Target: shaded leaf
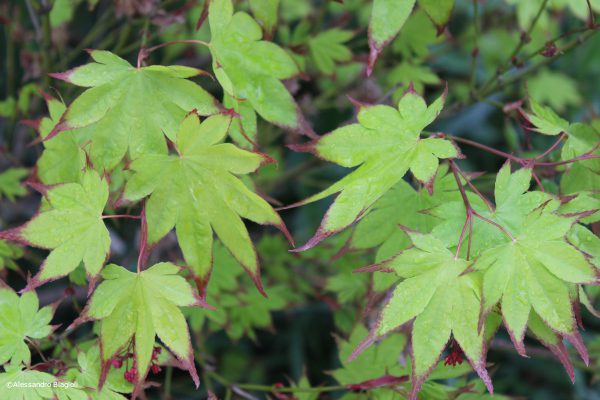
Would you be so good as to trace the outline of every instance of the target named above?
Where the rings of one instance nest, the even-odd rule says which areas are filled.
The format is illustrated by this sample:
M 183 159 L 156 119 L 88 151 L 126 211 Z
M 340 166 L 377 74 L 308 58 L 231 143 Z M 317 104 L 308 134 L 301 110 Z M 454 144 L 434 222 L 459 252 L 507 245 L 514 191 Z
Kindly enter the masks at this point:
M 7 287 L 0 288 L 0 365 L 9 362 L 14 365 L 18 365 L 22 363 L 29 365 L 31 358 L 31 353 L 25 341 L 32 339 L 42 339 L 48 336 L 52 332 L 52 328 L 49 324 L 53 316 L 53 310 L 50 305 L 39 309 L 39 301 L 37 295 L 31 291 L 19 296 Z
M 269 122 L 298 131 L 305 130 L 302 118 L 294 100 L 281 81 L 290 78 L 298 73 L 298 68 L 290 56 L 276 44 L 262 40 L 262 32 L 260 26 L 251 16 L 244 12 L 234 13 L 233 5 L 231 0 L 210 1 L 208 17 L 212 36 L 209 48 L 213 57 L 213 70 L 224 91 L 234 98 L 247 100 L 259 115 Z
M 350 40 L 354 34 L 350 31 L 335 28 L 321 32 L 308 40 L 308 45 L 312 59 L 316 66 L 323 74 L 330 75 L 334 73 L 336 69 L 336 63 L 346 62 L 351 60 L 352 54 L 350 50 L 344 43 Z

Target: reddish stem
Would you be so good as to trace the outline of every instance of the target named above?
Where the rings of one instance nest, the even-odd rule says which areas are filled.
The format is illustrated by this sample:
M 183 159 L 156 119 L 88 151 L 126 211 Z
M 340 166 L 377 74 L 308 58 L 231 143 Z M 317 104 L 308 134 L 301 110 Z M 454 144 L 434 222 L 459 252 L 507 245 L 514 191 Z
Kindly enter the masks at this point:
M 452 140 L 472 146 L 508 159 L 520 163 L 522 160 L 522 158 L 513 155 L 493 148 L 477 142 L 467 139 L 461 137 L 451 136 Z
M 144 261 L 148 238 L 147 223 L 145 212 L 145 204 L 140 215 L 141 219 L 140 245 L 137 266 L 137 272 L 140 273 L 142 268 L 142 265 Z
M 538 160 L 543 158 L 552 152 L 562 141 L 566 135 L 564 132 L 560 134 L 560 135 L 556 142 L 545 151 L 541 154 L 535 157 L 535 160 Z
M 511 240 L 516 241 L 515 237 L 503 227 L 494 221 L 487 218 L 481 215 L 476 211 L 474 210 L 462 185 L 459 174 L 463 174 L 462 173 L 453 160 L 449 160 L 449 162 L 464 204 L 466 213 L 466 219 L 460 234 L 455 255 L 455 259 L 458 259 L 466 231 L 468 225 L 470 232 L 468 241 L 467 256 L 467 260 L 469 260 L 472 236 L 472 218 L 474 216 L 496 227 L 511 239 Z
M 141 219 L 142 217 L 141 215 L 137 216 L 138 215 L 117 214 L 113 215 L 104 215 L 100 218 L 103 219 L 113 219 L 120 218 L 137 219 Z
M 137 60 L 137 68 L 139 69 L 143 61 L 147 58 L 149 54 L 156 50 L 169 45 L 183 43 L 201 44 L 210 47 L 209 43 L 199 40 L 189 39 L 184 40 L 175 40 L 167 42 L 151 47 L 147 48 L 143 47 L 139 50 Z
M 466 231 L 467 226 L 471 226 L 472 216 L 472 209 L 468 206 L 466 210 L 466 215 L 467 215 L 460 234 L 455 255 L 455 260 L 459 259 L 459 255 L 462 245 Z M 467 247 L 470 247 L 470 243 L 471 239 L 470 237 L 471 235 L 470 233 L 469 240 L 469 246 Z M 469 259 L 469 255 L 468 253 L 467 255 L 467 260 Z M 469 254 L 469 250 L 471 249 L 467 249 Z
M 451 139 L 457 142 L 463 143 L 475 147 L 518 163 L 524 167 L 551 167 L 563 165 L 584 160 L 600 158 L 600 154 L 592 154 L 600 147 L 600 143 L 599 143 L 587 152 L 577 157 L 568 160 L 553 162 L 538 162 L 538 160 L 546 156 L 557 147 L 562 140 L 562 134 L 558 141 L 543 153 L 533 158 L 524 158 L 513 155 L 493 148 L 471 140 L 454 136 L 450 136 Z
M 455 164 L 455 167 L 457 171 L 463 178 L 469 186 L 484 202 L 487 206 L 491 213 L 494 211 L 494 207 L 492 203 L 475 187 L 471 181 L 461 169 Z
M 509 232 L 503 227 L 499 224 L 494 221 L 483 216 L 473 210 L 472 212 L 474 216 L 475 216 L 486 222 L 495 226 L 496 227 L 506 235 L 514 242 L 516 242 L 516 238 Z
M 532 175 L 537 184 L 542 192 L 545 192 L 545 189 L 541 181 L 536 173 L 532 170 Z
M 600 143 L 597 143 L 592 149 L 585 153 L 581 155 L 571 159 L 562 161 L 554 162 L 547 162 L 535 163 L 536 166 L 546 166 L 544 167 L 553 166 L 558 166 L 584 160 L 600 158 L 600 154 L 592 154 L 600 147 Z

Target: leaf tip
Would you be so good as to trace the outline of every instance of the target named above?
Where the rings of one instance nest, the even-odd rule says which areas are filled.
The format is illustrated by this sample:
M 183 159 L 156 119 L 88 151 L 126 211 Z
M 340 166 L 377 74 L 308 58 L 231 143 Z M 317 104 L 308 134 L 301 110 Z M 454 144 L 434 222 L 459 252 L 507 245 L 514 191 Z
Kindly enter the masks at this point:
M 291 252 L 302 252 L 310 249 L 314 247 L 323 240 L 332 235 L 335 232 L 325 231 L 320 228 L 313 237 L 312 237 L 301 247 L 289 250 Z
M 376 338 L 374 332 L 371 331 L 358 345 L 347 358 L 347 361 L 350 362 L 357 358 L 363 351 L 369 347 L 374 343 Z
M 72 74 L 74 70 L 66 70 L 68 71 L 60 72 L 51 72 L 47 74 L 52 78 L 61 80 L 66 82 L 71 83 L 70 79 L 69 79 Z
M 381 53 L 381 48 L 378 47 L 374 41 L 370 40 L 369 41 L 369 47 L 370 49 L 365 74 L 367 77 L 371 77 L 376 62 L 380 53 Z
M 565 337 L 575 348 L 579 354 L 582 360 L 586 366 L 589 366 L 589 355 L 587 349 L 579 331 L 574 327 L 573 333 L 565 335 Z
M 478 375 L 484 383 L 490 395 L 494 395 L 494 390 L 492 381 L 489 375 L 485 365 L 485 361 L 482 359 L 472 363 L 473 368 Z

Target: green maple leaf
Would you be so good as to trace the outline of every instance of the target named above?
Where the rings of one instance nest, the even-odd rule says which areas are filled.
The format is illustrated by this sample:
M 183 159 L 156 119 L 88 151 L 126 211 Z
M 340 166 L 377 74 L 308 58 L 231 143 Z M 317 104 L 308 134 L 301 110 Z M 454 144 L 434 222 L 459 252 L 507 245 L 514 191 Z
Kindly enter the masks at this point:
M 8 242 L 0 239 L 0 270 L 7 268 L 13 270 L 18 270 L 19 268 L 15 261 L 23 256 L 24 252 L 22 248 L 17 245 Z
M 398 33 L 412 12 L 416 0 L 410 0 L 399 2 L 392 0 L 374 0 L 369 25 L 369 43 L 370 51 L 367 74 L 370 75 L 378 56 L 382 50 Z
M 535 311 L 532 311 L 529 317 L 528 326 L 531 335 L 541 342 L 545 346 L 556 356 L 563 365 L 573 383 L 574 383 L 575 378 L 573 366 L 570 359 L 569 353 L 563 342 L 563 338 L 548 327 Z
M 25 225 L 0 233 L 0 238 L 19 241 L 28 245 L 51 250 L 38 273 L 28 284 L 28 288 L 34 288 L 45 282 L 65 276 L 77 268 L 82 261 L 88 275 L 92 278 L 98 275 L 108 255 L 110 247 L 110 236 L 101 217 L 108 197 L 108 185 L 105 179 L 101 179 L 96 171 L 88 171 L 83 175 L 81 183 L 69 183 L 52 187 L 45 195 L 46 203 L 35 217 Z
M 523 114 L 536 128 L 533 130 L 546 135 L 557 135 L 563 132 L 569 132 L 570 125 L 569 122 L 561 118 L 549 107 L 543 106 L 533 99 L 530 100 L 531 113 L 522 112 Z
M 208 15 L 212 38 L 209 46 L 213 59 L 213 71 L 225 92 L 238 101 L 247 101 L 258 114 L 266 120 L 280 126 L 300 131 L 306 128 L 295 101 L 281 81 L 292 77 L 299 72 L 294 60 L 281 48 L 273 43 L 261 40 L 262 32 L 260 25 L 246 12 L 234 12 L 232 0 L 210 1 Z
M 438 239 L 433 236 L 414 233 L 408 233 L 415 247 L 407 250 L 382 263 L 381 267 L 391 270 L 404 280 L 394 290 L 392 297 L 382 310 L 375 334 L 381 336 L 414 319 L 412 330 L 412 374 L 413 396 L 420 388 L 452 336 L 459 345 L 475 370 L 492 393 L 492 384 L 485 367 L 484 331 L 479 329 L 481 283 L 479 274 L 464 274 L 471 263 L 457 257 Z
M 527 81 L 527 85 L 530 96 L 540 102 L 549 104 L 553 108 L 560 112 L 565 111 L 568 106 L 579 106 L 582 102 L 582 98 L 576 81 L 565 74 L 554 72 L 546 69 L 534 75 Z M 560 96 L 556 96 L 555 93 L 560 93 Z
M 79 182 L 85 168 L 86 162 L 86 157 L 85 152 L 80 144 L 81 140 L 88 140 L 90 136 L 89 132 L 89 128 L 78 129 L 78 134 L 67 134 L 59 135 L 51 140 L 44 141 L 44 150 L 37 162 L 37 174 L 39 178 L 44 184 L 51 185 L 62 183 Z M 44 95 L 45 99 L 50 116 L 42 118 L 39 122 L 38 129 L 41 139 L 45 139 L 60 121 L 60 119 L 66 110 L 66 107 L 63 102 L 48 95 Z
M 336 63 L 347 62 L 351 60 L 352 54 L 350 50 L 344 43 L 350 40 L 353 35 L 352 31 L 338 29 L 334 28 L 322 32 L 308 40 L 308 46 L 311 57 L 319 71 L 326 75 L 330 75 L 334 73 L 336 68 Z
M 438 28 L 438 32 L 442 32 L 447 24 L 452 12 L 454 6 L 455 0 L 417 0 L 418 5 L 423 9 L 437 27 Z
M 571 245 L 566 238 L 578 218 L 562 216 L 556 213 L 559 203 L 538 192 L 527 192 L 532 171 L 524 168 L 511 175 L 508 162 L 498 174 L 495 192 L 497 211 L 488 215 L 507 231 L 486 250 L 482 251 L 474 268 L 483 271 L 483 308 L 484 314 L 497 304 L 501 305 L 504 322 L 518 351 L 524 355 L 523 337 L 530 312 L 534 310 L 551 329 L 575 343 L 585 360 L 587 356 L 574 322 L 571 291 L 576 284 L 597 282 L 597 271 L 580 251 Z M 474 229 L 473 237 L 480 234 Z
M 408 182 L 401 180 L 388 192 L 375 203 L 372 209 L 356 226 L 349 243 L 350 248 L 359 250 L 378 247 L 375 262 L 382 261 L 396 254 L 410 245 L 409 237 L 404 230 L 399 228 L 399 225 L 420 232 L 429 232 L 440 222 L 439 218 L 429 215 L 425 211 L 447 202 L 459 200 L 460 196 L 453 175 L 447 173 L 449 167 L 442 165 L 438 170 L 433 183 L 433 192 L 429 193 L 424 187 L 416 191 Z M 398 212 L 398 205 L 402 205 L 402 212 Z
M 48 373 L 35 370 L 22 370 L 18 367 L 10 366 L 5 368 L 5 372 L 0 374 L 0 384 L 3 389 L 2 391 L 3 399 L 12 400 L 40 400 L 44 399 L 63 400 L 89 400 L 89 395 L 82 388 L 71 386 L 72 382 L 60 379 L 55 376 Z M 112 398 L 110 400 L 122 400 Z M 105 397 L 103 400 L 109 400 Z
M 339 341 L 339 356 L 341 364 L 340 368 L 332 372 L 333 377 L 342 384 L 355 384 L 386 375 L 401 376 L 407 376 L 409 373 L 405 367 L 399 363 L 399 358 L 406 344 L 406 336 L 402 334 L 391 334 L 383 341 L 367 348 L 351 361 L 347 361 L 362 339 L 367 335 L 367 329 L 361 325 L 357 325 L 347 341 Z
M 202 304 L 186 280 L 177 274 L 180 268 L 170 263 L 159 263 L 143 271 L 136 273 L 114 264 L 108 265 L 102 272 L 103 282 L 97 287 L 83 313 L 75 324 L 89 320 L 101 320 L 100 330 L 102 373 L 104 377 L 111 359 L 125 348 L 127 344 L 134 340 L 134 357 L 137 366 L 136 387 L 145 379 L 149 369 L 156 335 L 180 362 L 182 368 L 188 370 L 197 387 L 199 382 L 194 363 L 194 356 L 187 324 L 179 307 L 198 305 Z
M 56 381 L 56 377 L 50 374 L 44 372 L 32 370 L 21 370 L 18 368 L 11 368 L 0 374 L 0 384 L 2 388 L 3 398 L 7 400 L 27 400 L 50 399 L 56 398 L 51 385 Z M 11 386 L 16 382 L 23 383 L 24 387 L 15 387 Z M 28 388 L 27 384 L 38 384 Z M 41 385 L 45 383 L 47 385 Z
M 411 83 L 417 93 L 423 93 L 425 85 L 439 85 L 441 82 L 438 76 L 434 73 L 432 69 L 423 65 L 417 65 L 407 62 L 402 62 L 389 72 L 386 78 L 391 87 L 398 86 L 408 87 Z M 402 93 L 401 89 L 399 89 L 394 92 L 393 99 L 397 99 Z
M 589 152 L 595 149 L 595 150 L 592 154 L 597 156 L 600 155 L 599 142 L 600 144 L 600 131 L 595 126 L 581 123 L 573 123 L 568 130 L 568 138 L 562 149 L 561 156 L 562 160 L 570 160 Z M 592 159 L 577 161 L 578 166 L 589 169 L 595 174 L 600 175 L 600 158 L 596 158 Z
M 256 18 L 261 24 L 265 32 L 271 37 L 277 23 L 279 3 L 279 0 L 249 0 L 251 10 L 253 14 Z
M 108 51 L 93 50 L 89 53 L 95 62 L 62 73 L 52 74 L 53 77 L 87 88 L 68 108 L 52 131 L 45 139 L 50 140 L 60 132 L 74 130 L 62 135 L 77 135 L 78 128 L 91 127 L 90 159 L 98 170 L 114 168 L 128 151 L 132 160 L 147 153 L 160 154 L 167 154 L 167 148 L 163 135 L 173 139 L 180 122 L 188 112 L 195 109 L 200 115 L 208 115 L 219 111 L 219 105 L 211 95 L 199 86 L 186 79 L 205 73 L 195 68 L 180 66 L 152 66 L 137 68 Z
M 533 214 L 531 218 L 525 221 L 526 225 L 515 240 L 489 250 L 483 253 L 475 267 L 485 271 L 483 291 L 485 311 L 491 309 L 495 304 L 500 303 L 506 326 L 520 354 L 526 353 L 522 342 L 530 311 L 534 309 L 550 328 L 573 341 L 580 340 L 574 322 L 570 292 L 572 284 L 591 283 L 596 281 L 596 271 L 580 251 L 568 244 L 564 238 L 574 221 L 548 213 Z
M 523 168 L 511 173 L 510 163 L 506 163 L 497 175 L 495 190 L 495 208 L 468 192 L 468 198 L 474 210 L 489 221 L 474 217 L 471 236 L 467 231 L 463 243 L 471 242 L 471 257 L 478 260 L 473 267 L 483 273 L 483 316 L 499 303 L 505 324 L 518 351 L 524 355 L 523 338 L 531 310 L 535 311 L 550 328 L 576 345 L 586 359 L 585 349 L 574 325 L 574 314 L 572 308 L 575 286 L 582 283 L 595 283 L 597 271 L 578 247 L 588 243 L 576 222 L 579 217 L 561 215 L 561 203 L 549 194 L 537 191 L 528 191 L 532 175 L 531 169 Z M 455 248 L 466 216 L 464 203 L 456 202 L 440 206 L 433 214 L 447 220 L 433 229 L 433 235 L 443 239 L 448 247 Z M 462 246 L 460 253 L 466 257 L 468 246 Z
M 401 53 L 404 59 L 409 59 L 413 58 L 417 59 L 426 56 L 429 52 L 429 47 L 434 44 L 441 42 L 443 38 L 437 35 L 437 31 L 432 22 L 422 10 L 416 10 L 406 22 L 402 29 L 402 35 L 395 39 L 392 45 L 393 51 Z
M 25 195 L 27 191 L 24 186 L 21 185 L 21 181 L 28 175 L 28 170 L 24 168 L 10 168 L 0 174 L 0 198 L 4 197 L 13 202 L 17 196 L 18 197 Z
M 526 217 L 535 209 L 545 203 L 547 211 L 552 207 L 558 207 L 560 203 L 549 194 L 537 191 L 528 192 L 532 175 L 530 169 L 523 168 L 511 174 L 510 164 L 506 163 L 496 177 L 496 202 L 495 206 L 473 193 L 467 190 L 467 196 L 473 209 L 486 218 L 494 221 L 506 228 L 508 232 L 513 232 L 521 228 Z M 443 204 L 427 212 L 440 219 L 441 223 L 434 227 L 432 233 L 446 243 L 448 247 L 454 248 L 458 245 L 459 234 L 465 222 L 466 214 L 464 203 L 460 200 Z M 476 258 L 486 249 L 505 243 L 507 235 L 495 226 L 478 218 L 474 218 L 472 222 L 473 235 L 465 234 L 465 240 L 471 240 L 471 258 Z M 467 246 L 462 246 L 461 255 L 467 257 Z
M 131 393 L 133 388 L 132 384 L 126 381 L 124 377 L 124 372 L 128 369 L 125 362 L 119 369 L 112 365 L 108 373 L 106 379 L 101 389 L 98 389 L 101 377 L 102 367 L 99 348 L 97 345 L 93 345 L 86 351 L 80 351 L 77 355 L 78 368 L 73 368 L 67 371 L 65 378 L 78 383 L 81 387 L 90 388 L 90 394 L 92 400 L 125 400 L 125 397 L 120 393 Z
M 22 363 L 29 365 L 31 358 L 30 351 L 25 341 L 31 339 L 42 339 L 48 336 L 53 330 L 49 324 L 53 316 L 53 310 L 50 305 L 39 310 L 39 301 L 37 295 L 32 291 L 26 292 L 20 297 L 8 287 L 2 287 L 0 290 L 0 364 L 4 364 L 10 361 L 14 365 L 18 365 Z
M 445 97 L 445 93 L 428 107 L 424 99 L 410 89 L 400 100 L 397 109 L 386 105 L 361 106 L 358 115 L 358 123 L 341 127 L 311 143 L 294 148 L 303 151 L 311 151 L 319 157 L 349 168 L 354 167 L 358 168 L 325 190 L 295 205 L 301 205 L 320 200 L 336 193 L 340 193 L 328 210 L 316 233 L 300 250 L 311 248 L 322 240 L 342 230 L 366 214 L 376 201 L 402 179 L 409 169 L 418 180 L 431 187 L 439 162 L 438 158 L 451 158 L 459 156 L 459 151 L 450 141 L 440 138 L 420 138 L 420 134 L 425 127 L 432 123 L 441 111 Z
M 253 340 L 257 339 L 255 329 L 266 329 L 272 327 L 271 311 L 280 310 L 288 303 L 285 296 L 290 290 L 282 284 L 269 288 L 269 299 L 265 298 L 255 290 L 248 290 L 249 279 L 243 274 L 239 263 L 218 240 L 213 248 L 213 263 L 219 267 L 212 272 L 206 295 L 219 306 L 217 310 L 209 310 L 196 307 L 184 309 L 185 313 L 190 317 L 190 325 L 193 330 L 201 330 L 207 321 L 210 331 L 223 330 L 231 339 L 238 340 L 245 335 Z
M 225 245 L 250 274 L 260 290 L 260 276 L 257 256 L 242 217 L 258 223 L 274 225 L 287 232 L 280 217 L 267 202 L 249 189 L 235 176 L 251 173 L 270 160 L 267 156 L 240 149 L 229 143 L 219 143 L 226 135 L 231 119 L 231 115 L 217 114 L 200 123 L 198 116 L 192 112 L 183 122 L 175 140 L 178 155 L 146 155 L 134 161 L 130 167 L 135 173 L 128 181 L 124 194 L 124 198 L 135 201 L 149 195 L 145 210 L 148 223 L 148 239 L 151 244 L 156 243 L 174 227 L 186 262 L 200 279 L 200 287 L 205 286 L 211 271 L 213 229 Z

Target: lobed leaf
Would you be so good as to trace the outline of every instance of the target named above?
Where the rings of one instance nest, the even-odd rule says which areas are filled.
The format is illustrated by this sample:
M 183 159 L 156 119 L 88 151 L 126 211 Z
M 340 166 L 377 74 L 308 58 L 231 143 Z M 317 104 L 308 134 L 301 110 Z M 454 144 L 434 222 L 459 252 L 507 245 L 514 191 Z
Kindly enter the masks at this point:
M 475 274 L 464 275 L 469 266 L 468 262 L 455 256 L 443 242 L 433 236 L 414 233 L 408 233 L 415 246 L 383 262 L 380 267 L 393 270 L 399 277 L 406 279 L 395 288 L 392 296 L 381 312 L 374 335 L 382 336 L 414 319 L 412 330 L 412 398 L 416 398 L 416 394 L 436 363 L 451 337 L 456 341 L 488 388 L 491 393 L 493 388 L 485 367 L 484 331 L 478 328 L 479 319 L 481 283 Z
M 392 0 L 374 0 L 369 25 L 369 43 L 370 51 L 367 75 L 370 75 L 378 56 L 382 50 L 399 32 L 411 13 L 415 4 L 415 0 L 405 0 L 400 2 Z
M 113 264 L 107 266 L 102 275 L 104 280 L 95 290 L 80 319 L 84 321 L 88 319 L 101 320 L 100 334 L 102 367 L 103 371 L 100 375 L 105 377 L 110 360 L 124 349 L 129 342 L 134 343 L 134 357 L 137 367 L 136 392 L 148 373 L 156 335 L 180 362 L 182 368 L 188 370 L 197 387 L 199 382 L 194 363 L 194 357 L 187 324 L 179 307 L 197 305 L 201 303 L 186 280 L 177 274 L 180 268 L 170 263 L 159 263 L 141 272 L 135 273 Z
M 32 291 L 27 292 L 20 296 L 7 287 L 0 287 L 0 365 L 9 362 L 13 365 L 19 365 L 23 363 L 28 366 L 31 361 L 31 353 L 25 341 L 32 339 L 42 339 L 48 336 L 54 329 L 49 324 L 55 312 L 50 305 L 40 309 L 38 296 Z
M 240 149 L 229 143 L 219 143 L 224 139 L 231 122 L 231 115 L 219 114 L 209 117 L 201 123 L 197 115 L 193 113 L 185 118 L 175 139 L 178 155 L 148 155 L 135 160 L 130 167 L 135 173 L 126 184 L 124 198 L 133 201 L 149 196 L 145 209 L 148 225 L 148 239 L 151 244 L 155 244 L 174 227 L 186 262 L 198 277 L 199 288 L 203 291 L 211 272 L 212 262 L 213 230 L 251 276 L 262 292 L 258 260 L 248 232 L 241 219 L 245 218 L 257 223 L 274 225 L 286 233 L 286 229 L 280 217 L 267 202 L 243 184 L 237 176 L 251 173 L 270 160 L 267 156 Z
M 152 66 L 136 68 L 121 58 L 107 51 L 92 50 L 89 55 L 96 61 L 63 73 L 52 74 L 53 77 L 87 88 L 67 109 L 60 121 L 44 140 L 52 140 L 59 132 L 66 131 L 63 135 L 83 135 L 79 129 L 89 127 L 91 142 L 89 150 L 90 159 L 97 170 L 109 170 L 115 167 L 127 153 L 133 159 L 148 154 L 167 154 L 167 148 L 163 135 L 173 140 L 180 122 L 189 111 L 194 110 L 202 115 L 209 115 L 218 112 L 220 107 L 217 101 L 206 91 L 186 78 L 205 73 L 195 68 L 176 66 Z
M 109 254 L 110 244 L 109 234 L 102 219 L 102 215 L 108 196 L 108 182 L 91 169 L 83 174 L 81 183 L 69 183 L 56 186 L 46 192 L 47 207 L 43 209 L 33 219 L 23 226 L 0 233 L 0 237 L 22 242 L 28 245 L 51 250 L 40 270 L 27 285 L 29 289 L 34 288 L 45 282 L 65 276 L 75 270 L 82 262 L 89 277 L 93 278 L 97 276 Z
M 294 100 L 281 81 L 292 77 L 299 72 L 294 60 L 281 48 L 276 44 L 262 40 L 262 32 L 260 26 L 251 16 L 244 12 L 235 13 L 231 0 L 210 1 L 208 13 L 212 39 L 209 46 L 213 59 L 213 72 L 226 93 L 235 99 L 242 99 L 248 102 L 258 114 L 266 120 L 280 126 L 309 134 L 313 133 L 306 126 Z
M 348 175 L 325 190 L 295 205 L 302 205 L 316 201 L 337 193 L 340 193 L 327 212 L 316 233 L 300 250 L 311 248 L 324 239 L 342 230 L 364 216 L 378 199 L 391 189 L 410 169 L 416 177 L 431 188 L 438 165 L 438 158 L 450 158 L 459 156 L 458 150 L 447 141 L 439 138 L 419 139 L 421 131 L 435 120 L 444 105 L 445 93 L 428 106 L 423 98 L 410 89 L 400 101 L 397 109 L 385 105 L 361 106 L 358 115 L 358 123 L 342 127 L 305 146 L 300 146 L 300 150 L 310 150 L 318 156 L 346 167 L 358 167 Z

